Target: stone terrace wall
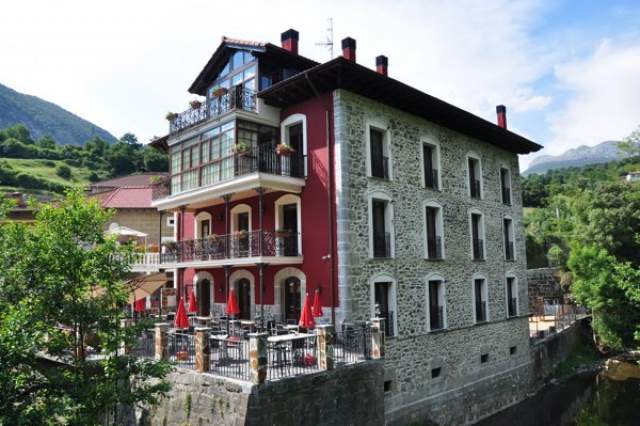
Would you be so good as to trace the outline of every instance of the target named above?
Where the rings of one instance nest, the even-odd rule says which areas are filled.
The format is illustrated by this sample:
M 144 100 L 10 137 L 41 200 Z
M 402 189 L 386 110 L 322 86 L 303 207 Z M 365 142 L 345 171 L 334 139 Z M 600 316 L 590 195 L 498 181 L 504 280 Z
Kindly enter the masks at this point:
M 248 383 L 214 376 L 210 374 L 201 374 L 188 370 L 178 370 L 170 375 L 169 380 L 173 385 L 168 397 L 149 411 L 138 412 L 135 424 L 156 426 L 173 425 L 297 425 L 301 424 L 318 425 L 384 425 L 383 366 L 382 361 L 369 361 L 319 373 L 284 379 L 258 386 Z
M 558 280 L 555 275 L 557 268 L 540 268 L 538 269 L 531 269 L 527 270 L 527 278 L 529 297 L 529 306 L 530 312 L 535 313 L 536 311 L 536 303 L 542 299 L 557 298 L 562 299 L 563 293 Z

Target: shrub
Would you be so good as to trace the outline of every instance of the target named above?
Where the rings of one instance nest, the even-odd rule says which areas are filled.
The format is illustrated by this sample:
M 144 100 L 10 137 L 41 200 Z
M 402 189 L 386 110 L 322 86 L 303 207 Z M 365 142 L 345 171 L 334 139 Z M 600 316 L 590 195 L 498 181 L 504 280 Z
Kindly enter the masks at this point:
M 62 164 L 64 165 L 59 165 L 56 169 L 56 174 L 61 177 L 65 179 L 70 179 L 72 176 L 72 172 L 70 168 L 66 165 Z
M 100 178 L 97 173 L 92 171 L 89 175 L 88 177 L 89 181 L 94 182 L 96 182 L 100 180 Z

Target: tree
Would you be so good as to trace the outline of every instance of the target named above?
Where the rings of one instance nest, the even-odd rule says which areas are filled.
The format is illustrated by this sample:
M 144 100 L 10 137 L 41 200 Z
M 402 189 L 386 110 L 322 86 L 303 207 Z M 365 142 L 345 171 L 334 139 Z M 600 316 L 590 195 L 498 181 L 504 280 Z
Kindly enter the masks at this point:
M 117 142 L 109 147 L 109 150 L 107 155 L 107 159 L 111 166 L 113 175 L 120 175 L 129 174 L 141 169 L 142 158 L 140 158 L 139 145 L 134 145 L 122 142 Z
M 36 142 L 37 146 L 43 149 L 52 150 L 56 149 L 57 146 L 55 140 L 50 137 L 50 136 L 46 135 L 42 137 Z
M 139 145 L 138 140 L 138 138 L 132 133 L 128 132 L 121 136 L 120 141 L 124 143 L 126 143 L 130 145 Z
M 114 412 L 118 404 L 153 404 L 169 387 L 163 379 L 170 367 L 164 362 L 137 359 L 122 352 L 121 348 L 132 345 L 140 327 L 122 325 L 128 293 L 123 282 L 129 270 L 128 260 L 131 248 L 119 246 L 114 238 L 104 238 L 103 229 L 112 212 L 103 210 L 95 200 L 87 201 L 78 190 L 67 193 L 66 198 L 55 205 L 39 205 L 35 224 L 29 226 L 19 223 L 3 223 L 0 227 L 0 359 L 0 425 L 62 424 L 77 425 L 98 425 L 105 413 Z M 91 358 L 85 348 L 88 343 L 102 356 Z
M 69 166 L 62 164 L 56 168 L 56 175 L 57 175 L 65 179 L 70 179 L 72 176 L 72 172 Z
M 635 130 L 628 136 L 620 142 L 617 145 L 620 151 L 628 156 L 640 156 L 640 127 Z
M 168 171 L 168 156 L 162 153 L 158 150 L 149 146 L 145 146 L 143 153 L 143 157 L 144 167 L 146 171 L 160 172 L 164 172 Z

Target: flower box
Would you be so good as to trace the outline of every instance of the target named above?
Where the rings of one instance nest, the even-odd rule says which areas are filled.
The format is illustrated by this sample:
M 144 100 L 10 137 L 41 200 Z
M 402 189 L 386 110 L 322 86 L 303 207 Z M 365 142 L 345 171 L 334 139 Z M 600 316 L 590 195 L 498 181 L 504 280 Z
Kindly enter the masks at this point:
M 188 361 L 189 357 L 188 354 L 189 353 L 185 350 L 181 351 L 177 351 L 176 354 L 176 360 L 179 361 Z
M 247 155 L 250 151 L 251 150 L 249 145 L 243 142 L 241 142 L 234 145 L 233 150 L 235 154 L 243 156 L 243 155 Z
M 201 101 L 197 100 L 193 100 L 189 102 L 189 106 L 190 105 L 192 109 L 197 109 L 201 107 L 202 103 Z
M 276 153 L 281 156 L 287 156 L 296 151 L 289 145 L 285 143 L 281 143 L 276 146 Z

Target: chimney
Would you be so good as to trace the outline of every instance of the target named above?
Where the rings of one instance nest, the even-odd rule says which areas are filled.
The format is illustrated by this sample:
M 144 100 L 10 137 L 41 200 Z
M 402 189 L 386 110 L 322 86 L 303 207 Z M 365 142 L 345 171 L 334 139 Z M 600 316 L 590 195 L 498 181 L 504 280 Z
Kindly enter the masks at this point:
M 296 55 L 298 54 L 298 47 L 299 33 L 293 29 L 289 29 L 281 34 L 281 44 L 282 48 Z
M 356 40 L 350 37 L 348 37 L 344 39 L 343 38 L 342 43 L 343 57 L 348 60 L 352 62 L 356 62 Z
M 502 128 L 507 129 L 507 128 L 506 107 L 503 105 L 498 105 L 497 107 L 496 105 L 497 118 L 497 122 L 498 126 Z
M 388 76 L 388 59 L 385 55 L 380 55 L 376 57 L 376 71 L 381 74 L 385 76 Z

